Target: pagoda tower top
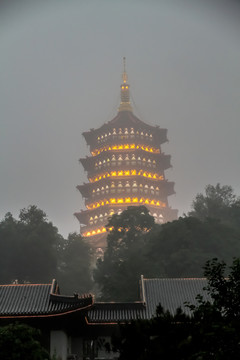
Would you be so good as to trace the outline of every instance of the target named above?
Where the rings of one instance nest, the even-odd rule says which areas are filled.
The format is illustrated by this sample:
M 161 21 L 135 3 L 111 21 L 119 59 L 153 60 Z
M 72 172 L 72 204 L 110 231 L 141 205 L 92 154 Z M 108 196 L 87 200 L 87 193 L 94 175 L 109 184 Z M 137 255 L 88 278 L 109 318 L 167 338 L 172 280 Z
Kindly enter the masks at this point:
M 122 75 L 121 94 L 121 100 L 120 105 L 118 109 L 119 113 L 121 111 L 131 111 L 132 113 L 132 107 L 130 101 L 130 94 L 129 89 L 130 85 L 128 83 L 128 76 L 126 70 L 126 59 L 124 56 L 123 61 L 123 71 Z

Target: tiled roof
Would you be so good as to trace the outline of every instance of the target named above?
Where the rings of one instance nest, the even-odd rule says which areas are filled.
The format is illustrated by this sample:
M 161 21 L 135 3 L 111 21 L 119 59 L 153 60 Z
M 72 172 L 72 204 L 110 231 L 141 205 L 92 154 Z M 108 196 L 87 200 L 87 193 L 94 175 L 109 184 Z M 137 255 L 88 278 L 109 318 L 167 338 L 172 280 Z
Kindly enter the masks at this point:
M 26 317 L 49 316 L 61 315 L 66 313 L 80 310 L 88 307 L 93 304 L 93 299 L 92 295 L 88 295 L 80 297 L 78 295 L 74 296 L 60 296 L 58 286 L 56 280 L 53 280 L 52 284 L 26 284 L 0 285 L 0 317 Z
M 122 303 L 110 302 L 112 303 L 98 303 L 94 304 L 92 308 L 88 312 L 87 318 L 89 323 L 112 323 L 125 322 L 133 320 L 142 319 L 144 316 L 145 311 L 145 307 L 142 302 Z
M 184 306 L 185 301 L 191 304 L 196 304 L 196 295 L 201 294 L 205 300 L 210 300 L 210 296 L 202 289 L 207 286 L 207 280 L 203 278 L 159 278 L 154 279 L 142 279 L 143 295 L 143 300 L 146 304 L 146 318 L 150 318 L 156 314 L 156 309 L 160 302 L 164 309 L 170 311 L 173 315 L 180 306 L 186 314 L 190 314 L 189 309 Z
M 165 279 L 161 278 L 153 279 L 144 279 L 142 276 L 141 283 L 142 302 L 122 303 L 95 303 L 93 307 L 88 312 L 87 321 L 92 324 L 107 323 L 114 323 L 140 319 L 149 319 L 155 316 L 157 307 L 160 303 L 164 309 L 170 311 L 173 315 L 180 306 L 186 314 L 190 314 L 189 309 L 184 306 L 185 301 L 191 304 L 196 304 L 196 295 L 201 294 L 205 300 L 211 300 L 207 293 L 207 292 L 202 289 L 207 286 L 207 280 L 202 278 L 182 278 L 170 279 L 172 278 Z

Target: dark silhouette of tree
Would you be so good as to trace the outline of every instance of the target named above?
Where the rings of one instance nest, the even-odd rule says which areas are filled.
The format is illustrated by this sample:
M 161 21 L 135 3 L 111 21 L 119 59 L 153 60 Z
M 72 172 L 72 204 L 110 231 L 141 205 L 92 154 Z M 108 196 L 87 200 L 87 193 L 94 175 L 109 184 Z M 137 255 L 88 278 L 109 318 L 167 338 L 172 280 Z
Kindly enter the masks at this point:
M 124 301 L 135 300 L 138 296 L 138 281 L 141 274 L 147 271 L 144 265 L 147 261 L 145 253 L 145 244 L 148 238 L 147 236 L 156 226 L 153 218 L 144 205 L 139 207 L 129 207 L 119 215 L 114 214 L 107 224 L 108 233 L 107 242 L 107 248 L 104 254 L 104 258 L 98 260 L 96 269 L 94 272 L 94 279 L 100 286 L 104 300 L 111 300 Z
M 48 220 L 46 214 L 35 206 L 30 206 L 20 211 L 19 219 L 14 219 L 11 213 L 7 213 L 5 217 L 0 223 L 0 252 L 1 256 L 0 269 L 0 283 L 10 283 L 17 279 L 20 283 L 24 282 L 39 283 L 50 283 L 54 277 L 59 280 L 61 288 L 67 293 L 80 292 L 90 292 L 92 285 L 90 264 L 91 260 L 90 248 L 87 243 L 83 241 L 82 237 L 74 233 L 69 235 L 68 239 L 64 239 L 59 233 L 57 228 Z
M 50 359 L 48 352 L 41 346 L 40 341 L 40 331 L 29 326 L 24 324 L 16 323 L 0 327 L 0 359 L 5 360 L 46 360 Z
M 139 320 L 126 325 L 120 325 L 120 335 L 113 337 L 112 341 L 114 350 L 120 351 L 120 360 L 129 360 L 133 358 L 137 360 L 163 359 L 194 360 L 226 360 L 239 359 L 240 355 L 240 301 L 239 297 L 240 283 L 240 259 L 234 260 L 231 266 L 227 268 L 226 263 L 214 259 L 207 262 L 204 273 L 208 281 L 208 285 L 206 290 L 210 295 L 213 301 L 205 301 L 199 294 L 197 297 L 197 305 L 186 304 L 193 311 L 191 316 L 185 315 L 181 309 L 177 309 L 175 315 L 171 315 L 168 311 L 164 310 L 160 305 L 157 310 L 156 315 L 153 319 L 144 321 Z
M 89 246 L 78 233 L 71 233 L 68 237 L 64 242 L 60 252 L 60 256 L 61 262 L 60 262 L 58 278 L 59 282 L 61 286 L 61 292 L 69 294 L 75 292 L 84 293 L 89 292 L 93 285 L 91 270 L 91 264 L 92 258 Z
M 207 218 L 214 218 L 219 219 L 225 222 L 230 221 L 234 213 L 236 213 L 238 207 L 238 215 L 240 212 L 240 200 L 235 195 L 232 187 L 227 185 L 220 186 L 219 182 L 216 186 L 211 185 L 207 185 L 205 189 L 205 194 L 197 194 L 196 198 L 193 200 L 192 207 L 193 210 L 187 215 L 192 216 L 199 218 L 200 220 L 204 220 Z

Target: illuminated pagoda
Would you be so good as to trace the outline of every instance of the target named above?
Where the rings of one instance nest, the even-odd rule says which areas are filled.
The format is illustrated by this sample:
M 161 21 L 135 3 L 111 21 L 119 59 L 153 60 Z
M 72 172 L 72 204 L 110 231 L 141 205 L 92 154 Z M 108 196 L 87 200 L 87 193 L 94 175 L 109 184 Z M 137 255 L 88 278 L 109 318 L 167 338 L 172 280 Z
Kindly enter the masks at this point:
M 129 206 L 135 206 L 145 205 L 157 223 L 163 223 L 177 219 L 177 211 L 168 206 L 168 196 L 174 194 L 174 183 L 166 180 L 164 171 L 171 167 L 170 160 L 170 155 L 165 155 L 161 150 L 161 145 L 167 141 L 167 129 L 163 129 L 158 126 L 152 126 L 145 123 L 134 115 L 130 101 L 129 87 L 124 58 L 124 70 L 122 75 L 121 100 L 117 115 L 110 121 L 104 124 L 99 128 L 82 133 L 90 148 L 91 156 L 79 159 L 87 173 L 89 182 L 76 186 L 85 200 L 86 209 L 75 214 L 81 225 L 81 235 L 87 238 L 92 248 L 104 248 L 106 244 L 106 225 L 109 217 L 116 213 L 120 213 Z

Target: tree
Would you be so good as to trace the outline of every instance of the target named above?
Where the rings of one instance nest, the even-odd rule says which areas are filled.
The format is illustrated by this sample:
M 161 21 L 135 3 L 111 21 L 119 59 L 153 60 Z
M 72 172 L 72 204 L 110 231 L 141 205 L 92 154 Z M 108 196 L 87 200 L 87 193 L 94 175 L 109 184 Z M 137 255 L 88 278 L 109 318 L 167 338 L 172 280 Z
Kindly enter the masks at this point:
M 60 258 L 61 260 L 59 268 L 59 281 L 61 285 L 61 290 L 66 294 L 72 293 L 77 291 L 81 293 L 89 292 L 93 284 L 91 272 L 91 264 L 92 258 L 89 245 L 83 239 L 79 234 L 75 233 L 71 233 L 68 237 L 64 242 L 60 252 Z
M 120 336 L 113 337 L 113 344 L 120 353 L 120 360 L 127 360 L 133 358 L 137 360 L 145 360 L 165 358 L 183 360 L 237 360 L 240 356 L 240 301 L 239 297 L 240 285 L 240 259 L 235 259 L 229 269 L 225 262 L 214 259 L 207 262 L 204 273 L 208 281 L 207 291 L 211 297 L 212 301 L 205 301 L 201 296 L 197 296 L 197 305 L 186 304 L 193 311 L 191 316 L 186 315 L 179 308 L 173 316 L 159 305 L 156 315 L 153 319 L 145 321 L 139 320 L 126 325 L 120 325 Z
M 235 195 L 232 187 L 227 185 L 220 186 L 219 182 L 216 186 L 211 185 L 207 185 L 205 189 L 205 194 L 197 194 L 197 195 L 192 204 L 193 210 L 188 215 L 196 217 L 201 220 L 205 220 L 207 218 L 215 218 L 220 219 L 224 221 L 231 221 L 232 214 L 239 210 L 240 212 L 240 200 Z
M 94 272 L 94 279 L 99 284 L 103 294 L 102 298 L 105 300 L 112 300 L 123 301 L 136 300 L 138 293 L 138 281 L 142 273 L 146 274 L 145 267 L 146 259 L 144 250 L 147 239 L 147 235 L 156 227 L 154 219 L 149 213 L 145 206 L 135 207 L 131 206 L 120 214 L 114 214 L 107 224 L 108 233 L 107 242 L 107 248 L 104 254 L 104 258 L 98 260 L 96 269 Z
M 0 225 L 0 245 L 1 255 L 4 260 L 1 266 L 0 279 L 2 283 L 8 283 L 17 278 L 21 282 L 25 281 L 36 282 L 48 282 L 56 275 L 57 265 L 57 251 L 58 245 L 63 239 L 51 222 L 49 222 L 44 212 L 35 206 L 30 206 L 20 211 L 19 220 L 14 219 L 12 215 L 8 212 Z
M 170 223 L 163 224 L 157 231 L 151 234 L 149 240 L 146 244 L 146 250 L 148 271 L 152 277 L 195 277 L 202 276 L 204 263 L 209 259 L 215 257 L 223 259 L 228 263 L 230 263 L 234 255 L 240 252 L 240 232 L 228 224 L 223 223 L 219 220 L 210 218 L 203 221 L 193 217 L 184 217 Z
M 16 279 L 20 282 L 45 283 L 51 282 L 53 278 L 57 278 L 62 285 L 63 290 L 69 293 L 78 292 L 89 292 L 92 286 L 90 265 L 91 257 L 90 250 L 87 244 L 82 240 L 81 236 L 74 233 L 69 235 L 67 240 L 60 235 L 57 228 L 49 221 L 45 213 L 35 206 L 30 206 L 20 211 L 19 219 L 14 219 L 11 213 L 7 213 L 5 217 L 0 223 L 0 252 L 1 256 L 0 269 L 0 283 L 10 283 Z
M 0 358 L 6 360 L 45 360 L 49 359 L 48 352 L 41 346 L 40 341 L 40 331 L 29 326 L 24 324 L 14 323 L 0 328 Z
M 108 237 L 108 245 L 103 259 L 98 261 L 94 276 L 95 281 L 100 285 L 104 300 L 117 300 L 121 301 L 136 300 L 138 297 L 138 282 L 141 275 L 148 277 L 201 277 L 203 273 L 202 269 L 204 264 L 208 259 L 216 257 L 226 260 L 227 265 L 231 263 L 233 257 L 240 252 L 240 228 L 234 226 L 229 222 L 224 222 L 219 219 L 209 218 L 202 220 L 195 217 L 186 216 L 175 221 L 160 225 L 154 224 L 154 219 L 148 214 L 147 210 L 141 214 L 141 209 L 136 207 L 129 208 L 121 214 L 113 216 L 108 225 L 109 232 Z

